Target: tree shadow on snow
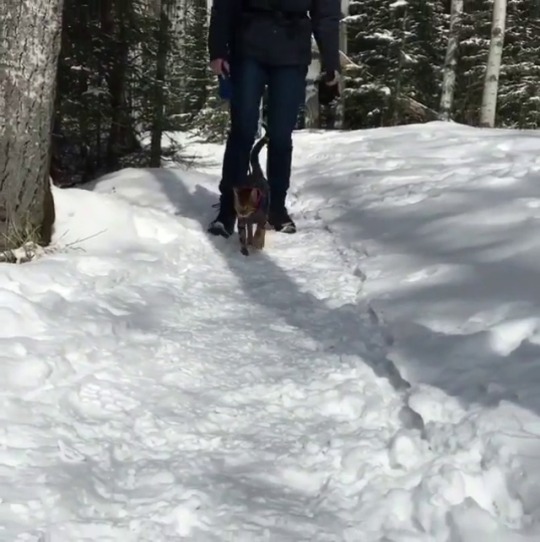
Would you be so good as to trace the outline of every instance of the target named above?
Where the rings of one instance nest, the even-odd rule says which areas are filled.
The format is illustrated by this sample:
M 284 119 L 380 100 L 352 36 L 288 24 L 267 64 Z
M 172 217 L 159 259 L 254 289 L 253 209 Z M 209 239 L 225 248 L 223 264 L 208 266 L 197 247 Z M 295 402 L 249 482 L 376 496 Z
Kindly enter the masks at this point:
M 378 376 L 389 380 L 396 390 L 410 387 L 385 354 L 388 345 L 380 333 L 376 316 L 368 307 L 355 304 L 346 304 L 338 308 L 331 308 L 322 300 L 308 292 L 302 291 L 286 272 L 271 258 L 271 249 L 245 257 L 240 254 L 236 238 L 226 239 L 208 235 L 209 240 L 222 257 L 223 261 L 239 280 L 246 295 L 253 302 L 263 307 L 290 326 L 295 328 L 318 344 L 323 352 L 340 356 L 362 357 L 362 361 L 368 363 Z M 176 214 L 198 221 L 204 232 L 217 211 L 211 207 L 218 201 L 217 180 L 215 193 L 197 183 L 191 193 L 184 182 L 179 181 L 176 174 L 160 173 L 159 179 L 164 191 L 176 208 Z M 270 232 L 270 236 L 283 234 Z
M 274 319 L 282 321 L 318 345 L 318 353 L 305 349 L 308 360 L 317 371 L 317 355 L 346 359 L 346 363 L 368 364 L 378 377 L 386 379 L 400 393 L 410 387 L 386 356 L 387 344 L 380 333 L 381 327 L 369 307 L 358 304 L 349 304 L 333 309 L 309 292 L 303 291 L 273 259 L 271 250 L 246 257 L 240 255 L 237 238 L 227 240 L 209 235 L 207 239 L 221 255 L 223 262 L 238 280 L 248 300 L 269 312 Z M 238 510 L 242 510 L 245 501 L 253 503 L 248 511 L 237 512 L 235 520 L 245 526 L 250 524 L 257 515 L 282 517 L 294 515 L 294 521 L 271 529 L 284 539 L 299 536 L 297 529 L 311 505 L 314 520 L 305 521 L 304 530 L 316 528 L 334 533 L 343 528 L 335 511 L 321 496 L 298 491 L 284 484 L 270 482 L 259 462 L 253 465 L 243 464 L 236 469 L 227 467 L 223 461 L 216 461 L 220 468 L 208 473 L 208 482 L 229 487 L 227 499 L 239 502 Z M 177 173 L 160 171 L 158 179 L 165 193 L 176 208 L 175 214 L 199 222 L 203 233 L 216 211 L 212 206 L 218 200 L 216 179 L 216 193 L 199 184 L 187 184 L 179 180 Z M 419 416 L 403 405 L 402 420 L 407 427 L 422 430 L 423 424 Z M 269 235 L 285 235 L 273 232 Z M 275 464 L 268 467 L 271 472 Z
M 536 391 L 540 386 L 540 290 L 537 286 L 540 273 L 540 263 L 526 253 L 532 249 L 538 254 L 540 238 L 532 233 L 540 229 L 540 214 L 524 222 L 507 213 L 506 204 L 511 203 L 540 207 L 540 189 L 537 176 L 532 172 L 507 185 L 503 182 L 480 186 L 473 180 L 466 184 L 449 186 L 444 196 L 456 205 L 447 206 L 428 196 L 428 202 L 401 206 L 370 205 L 375 195 L 362 194 L 351 204 L 351 183 L 323 184 L 308 187 L 308 193 L 323 201 L 333 198 L 329 226 L 347 246 L 373 242 L 387 254 L 405 258 L 411 276 L 416 272 L 419 278 L 408 285 L 389 285 L 388 291 L 380 301 L 380 306 L 394 316 L 390 329 L 399 353 L 399 365 L 407 366 L 416 381 L 433 385 L 467 404 L 477 403 L 492 407 L 502 400 L 510 401 L 540 415 L 540 397 Z M 438 268 L 447 270 L 438 281 Z M 428 175 L 427 171 L 416 171 L 419 178 Z M 510 173 L 502 171 L 502 177 L 508 177 Z M 382 172 L 372 172 L 376 179 Z

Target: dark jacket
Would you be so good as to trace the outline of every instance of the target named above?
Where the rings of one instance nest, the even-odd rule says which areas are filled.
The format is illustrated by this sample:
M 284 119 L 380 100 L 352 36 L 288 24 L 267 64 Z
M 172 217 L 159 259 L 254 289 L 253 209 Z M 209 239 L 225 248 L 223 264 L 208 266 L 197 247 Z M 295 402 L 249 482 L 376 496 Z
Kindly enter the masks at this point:
M 311 61 L 311 35 L 313 34 L 320 51 L 322 70 L 327 72 L 340 71 L 339 56 L 339 22 L 341 18 L 340 0 L 213 0 L 211 12 L 208 42 L 210 60 L 221 58 L 234 62 L 235 58 L 250 57 L 271 65 L 309 65 Z M 285 6 L 278 11 L 266 11 L 260 7 L 270 3 Z

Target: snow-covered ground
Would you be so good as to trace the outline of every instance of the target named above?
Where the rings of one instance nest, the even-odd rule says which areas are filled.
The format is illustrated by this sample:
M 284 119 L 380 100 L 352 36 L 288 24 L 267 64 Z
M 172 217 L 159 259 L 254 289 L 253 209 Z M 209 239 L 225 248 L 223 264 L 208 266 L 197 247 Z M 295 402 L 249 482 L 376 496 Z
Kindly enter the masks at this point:
M 0 424 L 0 542 L 159 542 L 189 540 L 198 542 L 528 542 L 540 538 L 540 133 L 489 131 L 437 123 L 426 125 L 344 133 L 297 133 L 291 206 L 300 230 L 294 237 L 270 232 L 265 252 L 245 258 L 238 251 L 237 240 L 209 239 L 204 230 L 214 211 L 222 147 L 192 143 L 188 150 L 201 158 L 192 169 L 124 170 L 84 189 L 55 190 L 58 218 L 54 253 L 23 266 L 0 265 L 0 361 L 2 365 Z

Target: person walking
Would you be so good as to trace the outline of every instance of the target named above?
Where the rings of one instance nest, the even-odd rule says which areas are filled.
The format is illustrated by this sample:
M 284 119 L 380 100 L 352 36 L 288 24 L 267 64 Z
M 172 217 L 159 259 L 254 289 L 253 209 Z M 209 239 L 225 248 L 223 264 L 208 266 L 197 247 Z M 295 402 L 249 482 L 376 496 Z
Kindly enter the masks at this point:
M 312 57 L 312 34 L 320 51 L 322 73 L 328 87 L 337 94 L 340 69 L 339 36 L 339 24 L 341 17 L 340 0 L 213 0 L 208 35 L 208 48 L 211 68 L 214 74 L 226 81 L 230 89 L 230 128 L 226 144 L 222 167 L 222 178 L 219 186 L 220 198 L 218 215 L 208 226 L 210 234 L 228 237 L 233 234 L 236 221 L 234 206 L 233 187 L 244 182 L 248 172 L 250 151 L 257 133 L 261 99 L 267 88 L 267 132 L 268 138 L 267 173 L 270 190 L 269 224 L 277 231 L 295 234 L 296 226 L 287 209 L 286 198 L 289 190 L 293 147 L 292 135 L 300 109 L 305 99 L 306 76 Z

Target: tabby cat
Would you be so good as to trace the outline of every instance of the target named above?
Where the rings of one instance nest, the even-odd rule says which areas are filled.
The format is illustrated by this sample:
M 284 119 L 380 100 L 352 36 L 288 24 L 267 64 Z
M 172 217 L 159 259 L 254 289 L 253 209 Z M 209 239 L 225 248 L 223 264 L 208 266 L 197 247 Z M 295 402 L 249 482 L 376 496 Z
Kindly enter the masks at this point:
M 245 185 L 234 187 L 234 205 L 237 218 L 241 252 L 245 256 L 249 255 L 248 245 L 261 251 L 264 247 L 270 195 L 268 183 L 264 175 L 258 159 L 259 154 L 262 148 L 268 141 L 266 133 L 254 146 L 250 155 L 250 170 L 247 176 Z

